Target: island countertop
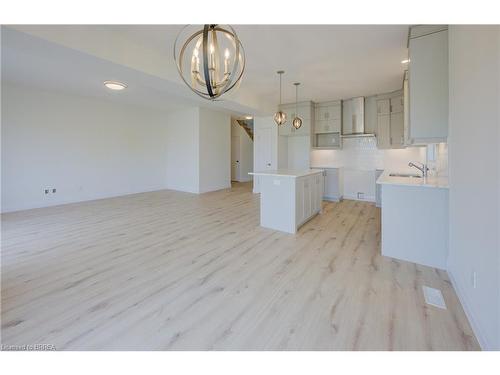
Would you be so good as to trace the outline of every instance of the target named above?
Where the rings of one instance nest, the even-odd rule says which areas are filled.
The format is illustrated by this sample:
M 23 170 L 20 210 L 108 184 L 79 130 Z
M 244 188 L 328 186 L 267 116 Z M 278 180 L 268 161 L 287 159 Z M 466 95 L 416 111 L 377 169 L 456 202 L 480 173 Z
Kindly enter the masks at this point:
M 316 174 L 320 174 L 323 172 L 322 169 L 306 169 L 302 170 L 284 169 L 279 169 L 277 170 L 273 170 L 257 172 L 250 172 L 249 175 L 262 176 L 288 177 L 293 178 Z
M 376 181 L 377 184 L 386 185 L 413 186 L 417 187 L 436 188 L 442 188 L 446 189 L 449 187 L 448 182 L 448 177 L 442 176 L 416 177 L 407 177 L 389 176 L 393 173 L 385 170 Z

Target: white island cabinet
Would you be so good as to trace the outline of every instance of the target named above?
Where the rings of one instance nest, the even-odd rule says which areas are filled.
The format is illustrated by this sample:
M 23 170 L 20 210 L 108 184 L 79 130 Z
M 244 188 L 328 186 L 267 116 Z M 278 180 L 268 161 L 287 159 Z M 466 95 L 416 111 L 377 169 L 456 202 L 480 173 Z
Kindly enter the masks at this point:
M 300 226 L 321 211 L 321 205 L 323 193 L 323 171 L 318 169 L 310 169 L 306 170 L 277 170 L 251 173 L 256 176 L 259 176 L 260 184 L 260 226 L 290 233 L 295 233 Z

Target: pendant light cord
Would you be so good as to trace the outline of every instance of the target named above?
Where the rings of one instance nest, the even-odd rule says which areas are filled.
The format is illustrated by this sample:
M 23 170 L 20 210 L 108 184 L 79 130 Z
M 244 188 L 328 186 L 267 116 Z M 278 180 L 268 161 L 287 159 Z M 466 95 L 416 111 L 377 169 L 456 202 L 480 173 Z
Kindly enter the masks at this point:
M 296 111 L 296 118 L 298 115 L 298 84 L 294 85 L 296 86 L 296 109 L 295 107 Z
M 282 101 L 282 76 L 284 72 L 283 70 L 280 70 L 276 72 L 279 74 L 280 82 L 280 88 L 279 92 L 280 91 L 279 95 L 280 99 L 279 102 L 281 107 Z

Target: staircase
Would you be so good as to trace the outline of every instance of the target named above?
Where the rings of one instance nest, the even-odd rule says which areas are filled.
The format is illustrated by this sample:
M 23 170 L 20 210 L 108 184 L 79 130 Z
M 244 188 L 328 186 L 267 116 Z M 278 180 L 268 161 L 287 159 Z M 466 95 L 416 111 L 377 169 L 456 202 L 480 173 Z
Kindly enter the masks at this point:
M 253 132 L 253 120 L 248 120 L 250 121 L 244 120 L 236 120 L 240 126 L 244 129 L 252 141 L 253 141 L 254 137 Z

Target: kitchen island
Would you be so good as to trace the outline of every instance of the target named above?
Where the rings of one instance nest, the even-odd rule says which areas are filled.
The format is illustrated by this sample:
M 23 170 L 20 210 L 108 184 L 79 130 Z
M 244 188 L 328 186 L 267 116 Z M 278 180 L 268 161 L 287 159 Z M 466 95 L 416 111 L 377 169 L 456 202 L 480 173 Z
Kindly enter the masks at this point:
M 250 173 L 255 176 L 259 176 L 260 184 L 260 224 L 264 227 L 290 233 L 296 233 L 298 228 L 314 216 L 322 211 L 321 205 L 323 193 L 323 170 L 319 169 L 295 170 L 283 170 L 276 170 Z

